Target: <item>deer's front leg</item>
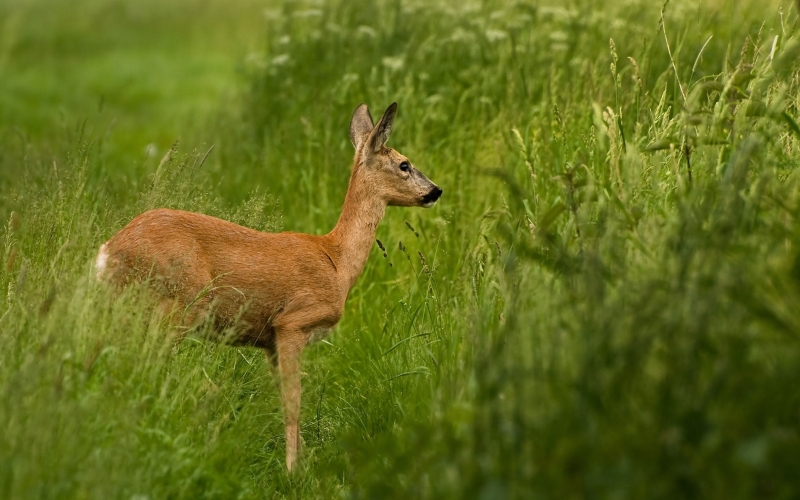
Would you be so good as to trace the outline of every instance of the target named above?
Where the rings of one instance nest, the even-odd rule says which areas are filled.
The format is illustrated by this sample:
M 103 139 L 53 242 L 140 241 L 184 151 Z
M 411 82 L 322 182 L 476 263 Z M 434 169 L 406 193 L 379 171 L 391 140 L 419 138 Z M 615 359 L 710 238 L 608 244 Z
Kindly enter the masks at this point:
M 297 460 L 300 449 L 299 419 L 300 415 L 301 384 L 300 377 L 301 352 L 305 344 L 305 335 L 300 331 L 285 331 L 277 336 L 278 369 L 280 374 L 281 391 L 286 429 L 286 464 L 288 471 L 292 470 Z

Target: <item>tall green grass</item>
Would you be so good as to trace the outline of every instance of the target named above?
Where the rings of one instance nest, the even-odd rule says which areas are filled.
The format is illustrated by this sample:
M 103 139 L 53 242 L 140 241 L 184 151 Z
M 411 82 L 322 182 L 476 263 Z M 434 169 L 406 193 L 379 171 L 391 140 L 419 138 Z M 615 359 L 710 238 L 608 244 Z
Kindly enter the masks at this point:
M 138 176 L 111 175 L 114 158 L 88 137 L 65 142 L 53 158 L 10 145 L 0 159 L 4 172 L 24 166 L 28 173 L 2 189 L 4 262 L 0 276 L 0 494 L 5 497 L 229 498 L 233 497 L 476 498 L 792 498 L 798 494 L 800 327 L 798 115 L 797 15 L 789 3 L 600 2 L 590 8 L 572 2 L 438 2 L 275 2 L 264 11 L 265 45 L 240 65 L 247 83 L 234 107 L 222 104 L 209 123 L 217 147 L 204 162 L 207 148 L 192 144 L 142 163 Z M 375 114 L 395 99 L 401 105 L 391 143 L 445 190 L 434 210 L 390 209 L 377 234 L 386 252 L 376 247 L 334 335 L 305 351 L 302 416 L 305 457 L 299 474 L 285 475 L 279 399 L 260 352 L 211 344 L 199 333 L 177 346 L 134 289 L 114 298 L 92 281 L 91 262 L 97 246 L 139 211 L 159 205 L 198 210 L 261 229 L 326 233 L 335 223 L 347 184 L 352 151 L 345 131 L 354 105 L 368 101 Z

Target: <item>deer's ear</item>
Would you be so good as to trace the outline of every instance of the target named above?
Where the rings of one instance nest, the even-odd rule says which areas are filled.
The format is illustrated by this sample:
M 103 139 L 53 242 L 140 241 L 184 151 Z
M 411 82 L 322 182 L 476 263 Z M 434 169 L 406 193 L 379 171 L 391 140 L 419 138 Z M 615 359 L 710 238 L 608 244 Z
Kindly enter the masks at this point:
M 362 103 L 355 110 L 351 119 L 350 128 L 350 138 L 351 142 L 356 149 L 365 141 L 373 129 L 374 127 L 373 121 L 366 104 Z
M 367 146 L 372 153 L 376 153 L 380 151 L 381 147 L 388 141 L 390 135 L 397 108 L 397 103 L 393 102 L 387 109 L 377 124 L 372 131 L 367 142 Z

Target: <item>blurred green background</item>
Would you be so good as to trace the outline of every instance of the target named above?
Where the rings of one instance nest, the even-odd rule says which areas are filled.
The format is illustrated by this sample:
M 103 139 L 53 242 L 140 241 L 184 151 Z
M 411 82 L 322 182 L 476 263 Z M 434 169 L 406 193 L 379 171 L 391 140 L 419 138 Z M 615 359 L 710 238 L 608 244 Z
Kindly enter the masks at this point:
M 540 1 L 374 1 L 4 0 L 0 10 L 0 498 L 796 498 L 800 492 L 796 470 L 800 459 L 800 205 L 798 101 L 800 43 L 796 5 L 787 1 Z M 98 246 L 142 210 L 162 206 L 200 211 L 259 229 L 326 233 L 336 223 L 347 185 L 353 152 L 346 133 L 354 106 L 366 101 L 376 117 L 394 100 L 400 107 L 391 143 L 445 191 L 432 210 L 391 208 L 377 233 L 386 253 L 376 247 L 333 335 L 304 353 L 302 424 L 305 454 L 299 474 L 286 475 L 279 398 L 261 352 L 209 343 L 201 329 L 177 347 L 135 289 L 113 298 L 93 281 L 91 265 Z

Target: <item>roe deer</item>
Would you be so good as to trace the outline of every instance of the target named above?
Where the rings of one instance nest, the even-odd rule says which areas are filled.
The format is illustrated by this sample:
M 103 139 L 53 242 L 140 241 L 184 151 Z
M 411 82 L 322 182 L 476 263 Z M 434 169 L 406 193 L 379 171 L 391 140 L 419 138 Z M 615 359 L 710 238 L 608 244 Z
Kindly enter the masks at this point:
M 339 321 L 349 292 L 363 270 L 375 237 L 376 227 L 383 217 L 387 205 L 431 207 L 443 192 L 398 152 L 385 146 L 391 131 L 397 105 L 392 103 L 375 126 L 365 103 L 358 106 L 351 119 L 350 138 L 356 152 L 341 216 L 332 231 L 323 236 L 293 233 L 264 233 L 202 214 L 168 209 L 155 209 L 139 215 L 101 246 L 96 261 L 98 278 L 121 286 L 132 281 L 146 281 L 155 291 L 166 311 L 184 311 L 182 322 L 189 327 L 207 319 L 218 331 L 233 326 L 236 336 L 229 343 L 263 348 L 274 372 L 279 376 L 286 429 L 286 465 L 290 472 L 297 461 L 300 446 L 299 425 L 301 383 L 300 368 L 301 351 L 309 341 L 317 340 Z

